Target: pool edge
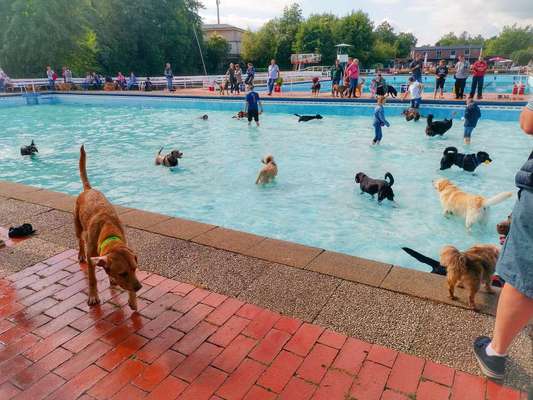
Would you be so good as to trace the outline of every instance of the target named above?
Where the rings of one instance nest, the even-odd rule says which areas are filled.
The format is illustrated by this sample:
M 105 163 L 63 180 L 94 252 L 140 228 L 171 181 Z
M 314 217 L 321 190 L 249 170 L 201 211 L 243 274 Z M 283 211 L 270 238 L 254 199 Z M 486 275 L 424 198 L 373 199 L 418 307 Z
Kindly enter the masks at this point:
M 187 241 L 249 257 L 304 270 L 311 271 L 343 280 L 449 305 L 461 308 L 468 309 L 466 303 L 450 300 L 447 296 L 445 277 L 399 266 L 282 240 L 275 239 L 223 227 L 122 206 L 115 206 L 123 224 L 129 227 L 168 237 Z M 9 181 L 0 180 L 0 196 L 39 205 L 66 212 L 73 213 L 76 196 Z M 495 315 L 498 296 L 479 291 L 476 300 L 482 314 Z M 459 294 L 459 299 L 466 299 L 465 295 Z

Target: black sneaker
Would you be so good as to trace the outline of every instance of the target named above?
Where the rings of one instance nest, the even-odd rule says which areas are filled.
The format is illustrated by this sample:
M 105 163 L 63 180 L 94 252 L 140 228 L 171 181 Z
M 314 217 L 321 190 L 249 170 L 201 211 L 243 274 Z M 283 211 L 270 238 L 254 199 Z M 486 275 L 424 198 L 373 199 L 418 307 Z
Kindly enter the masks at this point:
M 486 350 L 487 346 L 490 344 L 491 340 L 489 337 L 483 336 L 479 336 L 474 342 L 474 352 L 482 373 L 488 377 L 493 379 L 502 380 L 504 379 L 505 371 L 505 366 L 507 358 L 508 357 L 492 356 L 487 355 Z

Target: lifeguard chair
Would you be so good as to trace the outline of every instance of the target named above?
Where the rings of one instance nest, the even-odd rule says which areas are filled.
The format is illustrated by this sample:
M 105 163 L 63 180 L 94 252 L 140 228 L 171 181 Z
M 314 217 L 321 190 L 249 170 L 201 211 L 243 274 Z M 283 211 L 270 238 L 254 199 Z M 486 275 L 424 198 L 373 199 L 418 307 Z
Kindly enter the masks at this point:
M 291 63 L 295 71 L 299 71 L 303 68 L 305 68 L 309 65 L 315 65 L 321 63 L 321 55 L 314 53 L 298 53 L 291 55 Z

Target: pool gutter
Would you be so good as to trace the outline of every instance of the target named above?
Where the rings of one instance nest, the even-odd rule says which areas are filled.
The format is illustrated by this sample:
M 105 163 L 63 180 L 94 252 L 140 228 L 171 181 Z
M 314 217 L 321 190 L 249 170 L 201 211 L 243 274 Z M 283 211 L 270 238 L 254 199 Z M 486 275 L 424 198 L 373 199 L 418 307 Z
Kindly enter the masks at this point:
M 117 211 L 123 223 L 127 226 L 156 234 L 187 241 L 291 267 L 315 272 L 344 280 L 450 305 L 462 308 L 468 308 L 466 302 L 467 296 L 462 289 L 458 289 L 459 302 L 448 299 L 445 277 L 398 266 L 295 243 L 261 236 L 217 226 L 151 212 L 115 205 Z M 71 213 L 73 212 L 76 197 L 66 194 L 17 183 L 0 180 L 0 196 L 35 204 Z M 498 297 L 481 291 L 477 295 L 477 303 L 482 313 L 494 316 Z

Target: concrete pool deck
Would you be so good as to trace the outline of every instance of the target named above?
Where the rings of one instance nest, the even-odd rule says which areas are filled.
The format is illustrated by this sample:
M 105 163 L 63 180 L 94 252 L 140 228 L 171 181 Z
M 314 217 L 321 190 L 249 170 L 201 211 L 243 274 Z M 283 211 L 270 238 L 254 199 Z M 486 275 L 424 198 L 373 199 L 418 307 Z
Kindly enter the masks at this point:
M 443 277 L 305 246 L 163 215 L 117 206 L 118 211 L 127 229 L 129 242 L 138 254 L 143 275 L 154 274 L 154 280 L 165 279 L 189 284 L 265 308 L 270 312 L 303 321 L 367 342 L 445 365 L 457 370 L 456 379 L 461 373 L 479 374 L 471 349 L 472 340 L 478 335 L 491 333 L 497 297 L 480 292 L 477 299 L 482 306 L 481 314 L 466 309 L 464 292 L 459 292 L 460 302 L 453 302 L 446 298 L 445 282 Z M 72 258 L 77 247 L 71 215 L 75 197 L 20 184 L 0 181 L 0 228 L 29 221 L 40 232 L 32 238 L 0 250 L 0 278 L 22 271 L 14 281 L 15 286 L 20 286 L 12 296 L 51 296 L 63 284 L 72 287 L 58 309 L 86 313 L 85 295 L 80 293 L 85 287 L 84 274 Z M 511 348 L 511 360 L 505 384 L 525 391 L 533 376 L 532 353 L 532 339 L 528 331 L 523 331 Z M 57 254 L 67 254 L 70 261 L 36 275 L 43 283 L 31 288 L 35 282 L 24 281 L 43 261 L 55 256 L 52 264 L 62 257 Z M 40 316 L 42 321 L 52 318 L 61 319 L 60 314 Z M 164 285 L 157 291 L 163 296 L 171 290 Z M 483 391 L 492 386 L 482 379 Z M 100 284 L 100 292 L 109 293 L 105 286 Z M 454 390 L 451 384 L 443 391 L 449 393 Z M 59 278 L 62 282 L 48 278 L 51 274 Z M 457 395 L 453 398 L 484 398 L 480 397 L 461 397 Z M 11 327 L 12 321 L 6 321 L 5 325 Z M 76 276 L 65 276 L 65 271 Z

